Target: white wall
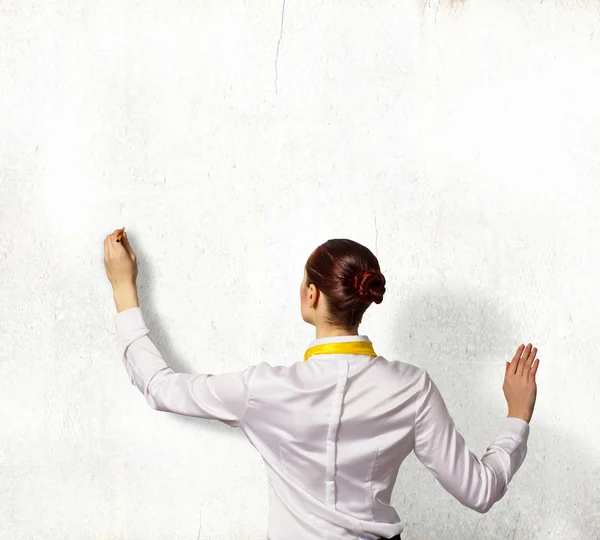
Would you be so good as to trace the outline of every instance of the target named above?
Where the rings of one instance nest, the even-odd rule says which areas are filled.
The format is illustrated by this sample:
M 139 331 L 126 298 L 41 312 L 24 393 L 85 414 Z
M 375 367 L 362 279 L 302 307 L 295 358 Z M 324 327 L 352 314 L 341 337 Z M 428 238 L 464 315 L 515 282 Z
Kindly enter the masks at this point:
M 369 309 L 359 330 L 371 338 L 379 355 L 425 367 L 439 386 L 461 432 L 474 452 L 481 456 L 507 411 L 502 389 L 504 366 L 522 341 L 539 347 L 538 400 L 531 426 L 528 456 L 505 497 L 485 516 L 460 506 L 412 455 L 401 469 L 392 502 L 407 525 L 402 539 L 591 539 L 600 536 L 600 434 L 598 307 L 600 160 L 600 16 L 596 2 L 390 2 L 245 2 L 190 1 L 151 2 L 11 0 L 0 3 L 0 539 L 265 539 L 268 507 L 266 478 L 260 456 L 240 432 L 221 423 L 155 412 L 131 384 L 116 352 L 113 299 L 103 264 L 103 237 L 123 225 L 138 256 L 140 304 L 156 345 L 174 370 L 219 374 L 266 360 L 273 365 L 298 362 L 315 333 L 301 318 L 298 291 L 306 257 L 328 238 L 345 237 L 365 244 L 377 254 L 389 286 L 384 302 Z

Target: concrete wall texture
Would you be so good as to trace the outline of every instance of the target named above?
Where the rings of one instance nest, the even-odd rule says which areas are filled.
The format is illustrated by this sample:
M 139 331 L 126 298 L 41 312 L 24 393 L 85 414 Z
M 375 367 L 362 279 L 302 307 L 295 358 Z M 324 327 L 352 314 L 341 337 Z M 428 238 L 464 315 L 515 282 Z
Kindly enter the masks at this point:
M 0 539 L 265 539 L 268 508 L 266 477 L 261 458 L 242 433 L 219 422 L 154 412 L 129 380 L 116 351 L 112 292 L 102 264 L 104 236 L 125 225 L 139 263 L 138 292 L 151 337 L 174 371 L 221 373 L 261 362 L 288 365 L 299 360 L 316 332 L 300 318 L 299 287 L 308 254 L 329 238 L 350 238 L 368 246 L 378 257 L 388 285 L 384 303 L 369 307 L 359 331 L 371 337 L 379 355 L 425 367 L 439 386 L 456 423 L 473 452 L 481 456 L 507 410 L 502 388 L 505 365 L 520 343 L 532 342 L 539 350 L 538 394 L 526 459 L 502 500 L 484 516 L 459 505 L 412 455 L 401 468 L 391 501 L 407 524 L 402 540 L 462 539 L 571 540 L 600 538 L 600 387 L 598 273 L 600 266 L 598 203 L 600 199 L 600 9 L 594 1 L 486 2 L 226 2 L 195 0 L 160 2 L 3 0 L 0 11 Z

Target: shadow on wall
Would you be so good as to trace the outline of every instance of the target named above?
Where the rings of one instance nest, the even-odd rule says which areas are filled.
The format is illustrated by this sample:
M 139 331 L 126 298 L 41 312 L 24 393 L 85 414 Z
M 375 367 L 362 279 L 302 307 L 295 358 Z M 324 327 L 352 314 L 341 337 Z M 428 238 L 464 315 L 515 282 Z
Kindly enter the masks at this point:
M 400 469 L 391 504 L 410 521 L 402 540 L 428 540 L 458 538 L 462 540 L 534 540 L 586 539 L 600 538 L 600 460 L 592 448 L 574 444 L 571 433 L 559 431 L 554 425 L 542 423 L 540 412 L 551 405 L 552 355 L 544 343 L 533 342 L 540 350 L 541 365 L 537 375 L 538 389 L 536 405 L 530 425 L 527 456 L 510 483 L 506 494 L 484 515 L 463 506 L 441 487 L 431 473 L 411 453 Z M 518 321 L 507 320 L 499 304 L 470 291 L 455 294 L 440 288 L 403 300 L 398 325 L 402 351 L 395 358 L 426 368 L 438 386 L 459 431 L 474 454 L 480 458 L 508 413 L 503 393 L 504 362 L 511 360 L 519 344 L 536 339 L 521 334 Z
M 587 540 L 600 537 L 600 462 L 592 449 L 574 445 L 568 434 L 538 420 L 539 413 L 547 404 L 549 393 L 546 385 L 551 379 L 551 355 L 542 343 L 537 343 L 542 361 L 538 374 L 538 394 L 528 442 L 528 453 L 522 466 L 513 478 L 505 495 L 487 514 L 480 514 L 463 506 L 442 488 L 434 477 L 411 453 L 401 466 L 391 502 L 406 525 L 401 540 L 431 540 L 460 538 L 464 540 L 496 540 L 500 538 L 512 540 Z M 518 346 L 528 336 L 522 336 L 516 321 L 508 320 L 499 310 L 499 305 L 471 292 L 452 295 L 441 289 L 403 300 L 398 319 L 397 350 L 377 352 L 389 360 L 401 360 L 427 369 L 439 388 L 458 429 L 475 455 L 480 458 L 508 412 L 502 390 L 505 361 L 511 360 Z M 138 295 L 153 341 L 174 372 L 200 372 L 175 355 L 155 312 L 152 299 L 147 291 L 153 290 L 151 274 L 139 244 L 135 244 L 140 264 Z M 172 414 L 171 420 L 211 433 L 220 431 L 222 436 L 246 438 L 242 432 L 218 422 Z M 281 361 L 264 358 L 273 366 Z M 359 331 L 369 334 L 364 324 Z

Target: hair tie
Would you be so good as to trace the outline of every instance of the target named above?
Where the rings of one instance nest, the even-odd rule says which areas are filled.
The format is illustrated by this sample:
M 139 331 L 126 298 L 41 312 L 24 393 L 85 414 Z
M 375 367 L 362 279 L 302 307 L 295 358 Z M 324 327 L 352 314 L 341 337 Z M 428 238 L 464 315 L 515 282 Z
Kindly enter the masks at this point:
M 374 278 L 378 277 L 380 273 L 379 271 L 370 269 L 365 271 L 360 271 L 355 275 L 354 282 L 354 287 L 357 291 L 360 299 L 366 300 L 370 300 L 371 293 L 370 286 Z

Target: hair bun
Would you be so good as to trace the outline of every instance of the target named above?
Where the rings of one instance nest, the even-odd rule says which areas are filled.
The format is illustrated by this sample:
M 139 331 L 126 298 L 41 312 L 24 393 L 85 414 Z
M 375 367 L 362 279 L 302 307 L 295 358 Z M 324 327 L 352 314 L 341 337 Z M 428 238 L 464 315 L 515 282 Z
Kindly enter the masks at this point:
M 381 303 L 385 290 L 385 278 L 379 269 L 369 269 L 358 272 L 354 279 L 354 287 L 357 291 L 359 300 L 368 302 L 373 301 L 377 304 Z

